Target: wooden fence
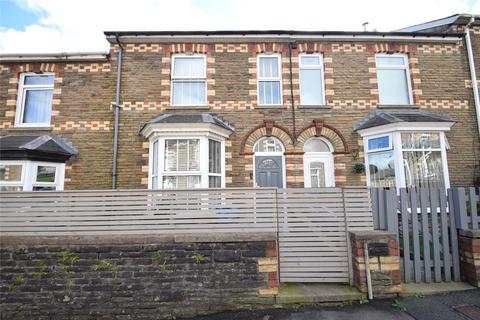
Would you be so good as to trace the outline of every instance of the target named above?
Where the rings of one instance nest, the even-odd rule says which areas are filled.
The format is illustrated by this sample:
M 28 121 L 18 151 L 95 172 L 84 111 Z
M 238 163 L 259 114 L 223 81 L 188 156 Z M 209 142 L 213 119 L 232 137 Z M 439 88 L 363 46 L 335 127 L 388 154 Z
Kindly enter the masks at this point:
M 402 264 L 402 276 L 405 282 L 421 282 L 460 281 L 460 273 L 457 230 L 470 228 L 478 229 L 480 212 L 478 189 L 468 187 L 467 194 L 464 188 L 440 189 L 408 189 L 402 188 L 398 194 L 396 189 L 371 188 L 372 210 L 375 229 L 383 229 L 397 232 L 399 239 Z
M 247 232 L 276 231 L 276 197 L 277 189 L 272 188 L 260 189 L 246 189 L 168 190 L 69 191 L 47 192 L 2 192 L 0 199 L 0 233 L 5 236 L 12 235 L 95 235 L 118 234 L 159 234 Z
M 276 232 L 279 240 L 280 278 L 281 282 L 350 282 L 352 270 L 348 237 L 348 231 L 374 230 L 368 188 L 281 189 L 271 188 L 241 188 L 236 189 L 170 190 L 78 191 L 38 192 L 5 192 L 0 195 L 0 235 L 5 236 L 142 234 L 220 233 L 239 232 Z
M 280 276 L 281 282 L 340 282 L 347 283 L 351 278 L 351 268 L 350 243 L 348 239 L 348 232 L 373 230 L 370 202 L 368 188 L 324 188 L 322 189 L 289 189 L 279 190 L 278 196 Z

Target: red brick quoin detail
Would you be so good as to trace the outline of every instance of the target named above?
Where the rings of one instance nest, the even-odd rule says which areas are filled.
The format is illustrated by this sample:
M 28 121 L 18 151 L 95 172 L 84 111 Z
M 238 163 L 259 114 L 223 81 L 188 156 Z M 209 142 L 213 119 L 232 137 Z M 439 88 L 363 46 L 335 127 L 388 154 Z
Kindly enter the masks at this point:
M 480 230 L 460 230 L 459 242 L 460 264 L 461 277 L 463 281 L 466 281 L 472 285 L 480 288 Z

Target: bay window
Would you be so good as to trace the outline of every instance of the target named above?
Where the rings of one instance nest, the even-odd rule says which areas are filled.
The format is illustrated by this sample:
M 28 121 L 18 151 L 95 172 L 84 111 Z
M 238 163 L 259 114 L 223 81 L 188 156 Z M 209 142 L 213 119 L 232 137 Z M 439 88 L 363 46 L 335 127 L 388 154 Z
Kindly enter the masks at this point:
M 432 127 L 430 130 L 392 131 L 381 134 L 373 135 L 364 135 L 364 140 L 366 159 L 366 170 L 368 181 L 368 185 L 374 187 L 413 187 L 422 188 L 426 187 L 441 188 L 449 188 L 448 168 L 447 164 L 445 135 L 443 131 L 435 131 Z
M 34 126 L 49 126 L 51 121 L 52 101 L 54 82 L 54 74 L 44 74 L 26 73 L 20 75 L 19 83 L 19 87 L 17 99 L 17 106 L 15 122 L 15 126 L 23 127 Z
M 427 187 L 439 188 L 445 186 L 442 159 L 442 149 L 440 141 L 440 133 L 415 132 L 409 133 L 401 133 L 402 148 L 403 162 L 406 186 Z
M 152 189 L 173 189 L 214 188 L 219 188 L 225 185 L 224 172 L 224 145 L 223 141 L 219 141 L 205 137 L 164 137 L 156 139 L 151 145 L 151 166 L 150 185 Z
M 208 114 L 162 114 L 146 123 L 140 132 L 142 136 L 149 140 L 149 171 L 148 188 L 153 189 L 182 189 L 205 188 L 225 188 L 225 141 L 235 129 L 231 124 L 216 115 Z
M 38 191 L 63 190 L 65 164 L 61 163 L 56 163 L 36 161 L 4 160 L 6 161 L 0 161 L 0 191 Z

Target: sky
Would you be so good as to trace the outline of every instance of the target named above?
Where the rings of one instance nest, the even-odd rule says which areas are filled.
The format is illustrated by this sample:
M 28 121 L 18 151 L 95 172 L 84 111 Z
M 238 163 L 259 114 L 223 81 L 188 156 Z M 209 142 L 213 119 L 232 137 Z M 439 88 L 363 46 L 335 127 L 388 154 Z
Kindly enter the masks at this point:
M 0 0 L 0 53 L 107 52 L 109 48 L 102 31 L 204 30 L 270 30 L 275 29 L 357 31 L 363 30 L 362 24 L 369 21 L 368 30 L 389 31 L 459 13 L 467 13 L 480 14 L 480 0 L 404 0 L 398 1 L 376 0 L 193 0 Z

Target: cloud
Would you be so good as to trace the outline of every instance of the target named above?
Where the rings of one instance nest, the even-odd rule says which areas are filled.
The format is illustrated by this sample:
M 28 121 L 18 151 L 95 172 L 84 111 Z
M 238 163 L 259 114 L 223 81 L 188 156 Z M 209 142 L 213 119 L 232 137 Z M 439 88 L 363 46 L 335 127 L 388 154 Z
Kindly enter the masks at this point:
M 463 12 L 480 13 L 480 0 L 473 2 L 469 0 L 405 0 L 396 3 L 389 1 L 371 0 L 357 1 L 353 0 L 321 1 L 297 0 L 293 2 L 284 0 L 141 0 L 131 1 L 109 0 L 16 0 L 20 6 L 36 13 L 39 18 L 36 24 L 27 26 L 22 30 L 0 28 L 0 52 L 59 52 L 82 51 L 107 51 L 108 46 L 103 35 L 104 30 L 190 30 L 263 29 L 332 30 L 362 30 L 362 23 L 368 20 L 370 30 L 375 29 L 387 31 Z

